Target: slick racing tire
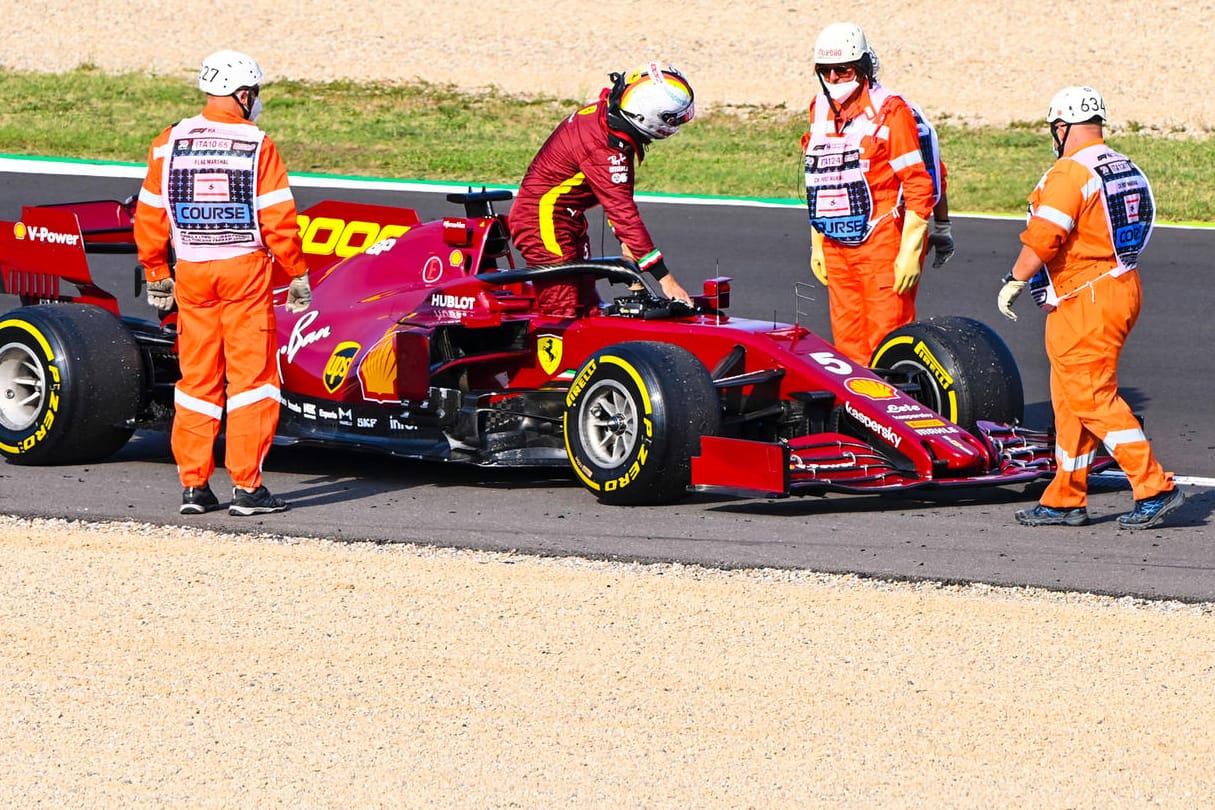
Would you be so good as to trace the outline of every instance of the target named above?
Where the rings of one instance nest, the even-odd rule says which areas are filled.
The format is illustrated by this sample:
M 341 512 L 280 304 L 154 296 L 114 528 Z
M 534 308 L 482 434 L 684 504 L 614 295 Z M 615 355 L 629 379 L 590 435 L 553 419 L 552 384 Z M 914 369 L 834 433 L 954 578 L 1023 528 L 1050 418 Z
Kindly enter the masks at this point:
M 1021 378 L 1015 360 L 1004 341 L 989 327 L 977 320 L 956 316 L 946 316 L 914 322 L 891 332 L 879 343 L 869 367 L 886 374 L 892 382 L 907 381 L 915 385 L 908 395 L 972 433 L 978 420 L 1006 423 L 1021 422 L 1024 410 L 1024 396 Z
M 694 355 L 682 348 L 666 343 L 640 341 L 621 343 L 598 351 L 583 364 L 567 395 L 563 432 L 568 456 L 577 478 L 604 503 L 616 505 L 652 505 L 676 502 L 688 494 L 692 457 L 699 453 L 701 436 L 717 434 L 720 421 L 720 400 L 707 369 Z
M 11 463 L 31 465 L 73 464 L 106 458 L 121 448 L 133 434 L 133 420 L 141 406 L 144 370 L 141 350 L 120 321 L 107 311 L 92 305 L 52 304 L 18 308 L 0 317 L 0 451 Z

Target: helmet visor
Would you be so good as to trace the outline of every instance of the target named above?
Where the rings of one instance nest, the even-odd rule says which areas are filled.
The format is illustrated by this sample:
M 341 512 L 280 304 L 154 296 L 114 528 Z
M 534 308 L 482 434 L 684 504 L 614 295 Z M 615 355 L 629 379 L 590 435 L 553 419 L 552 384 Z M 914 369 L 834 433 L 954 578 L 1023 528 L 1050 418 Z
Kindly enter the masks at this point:
M 695 113 L 695 109 L 694 104 L 690 103 L 682 111 L 669 111 L 661 114 L 661 119 L 666 126 L 678 127 L 693 120 Z

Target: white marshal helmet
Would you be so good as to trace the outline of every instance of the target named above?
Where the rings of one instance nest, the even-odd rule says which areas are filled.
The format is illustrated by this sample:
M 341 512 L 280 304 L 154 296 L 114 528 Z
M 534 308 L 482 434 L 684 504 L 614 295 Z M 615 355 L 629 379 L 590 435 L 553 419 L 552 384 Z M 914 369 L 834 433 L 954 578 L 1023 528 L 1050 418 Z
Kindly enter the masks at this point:
M 815 65 L 841 65 L 860 62 L 871 49 L 863 30 L 858 24 L 847 22 L 840 22 L 827 25 L 819 34 L 815 46 Z
M 650 62 L 624 76 L 624 88 L 619 101 L 620 112 L 643 136 L 653 139 L 664 139 L 678 132 L 680 126 L 692 120 L 695 113 L 693 91 L 683 74 L 671 66 L 662 66 L 657 62 Z
M 1047 123 L 1052 124 L 1058 121 L 1070 124 L 1083 123 L 1097 118 L 1104 124 L 1107 120 L 1105 103 L 1100 93 L 1092 87 L 1084 86 L 1069 86 L 1058 92 L 1051 101 L 1047 116 Z
M 242 88 L 259 86 L 263 79 L 263 73 L 254 59 L 247 55 L 233 50 L 220 50 L 208 56 L 203 62 L 199 72 L 198 87 L 205 93 L 216 96 L 229 96 Z

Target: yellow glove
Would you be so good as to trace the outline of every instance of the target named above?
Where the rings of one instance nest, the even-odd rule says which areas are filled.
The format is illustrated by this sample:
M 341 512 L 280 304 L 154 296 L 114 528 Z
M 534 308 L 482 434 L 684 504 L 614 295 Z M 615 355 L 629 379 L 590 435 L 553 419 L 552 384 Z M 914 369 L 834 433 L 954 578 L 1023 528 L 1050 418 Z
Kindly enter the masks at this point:
M 823 253 L 823 247 L 824 235 L 816 229 L 812 227 L 811 232 L 812 251 L 810 265 L 813 274 L 824 286 L 828 286 L 828 281 L 827 270 Z
M 899 294 L 906 293 L 917 284 L 921 271 L 920 261 L 928 226 L 927 219 L 907 210 L 904 214 L 904 220 L 900 248 L 894 264 L 894 293 Z

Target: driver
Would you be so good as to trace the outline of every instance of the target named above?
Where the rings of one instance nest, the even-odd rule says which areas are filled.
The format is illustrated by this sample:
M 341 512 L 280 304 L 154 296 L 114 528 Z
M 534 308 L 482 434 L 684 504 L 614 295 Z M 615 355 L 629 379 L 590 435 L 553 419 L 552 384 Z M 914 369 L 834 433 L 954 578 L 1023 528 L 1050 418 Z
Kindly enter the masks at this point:
M 590 258 L 590 243 L 585 211 L 602 204 L 610 227 L 621 244 L 622 255 L 653 275 L 666 296 L 692 306 L 691 298 L 671 274 L 641 218 L 634 198 L 635 164 L 643 161 L 645 146 L 675 134 L 694 116 L 693 91 L 683 75 L 674 68 L 653 61 L 627 74 L 611 73 L 612 87 L 603 89 L 598 100 L 570 114 L 557 126 L 536 155 L 525 174 L 509 215 L 513 241 L 528 266 L 554 265 Z M 577 317 L 600 303 L 592 276 L 536 281 L 537 307 L 543 313 L 564 317 Z

